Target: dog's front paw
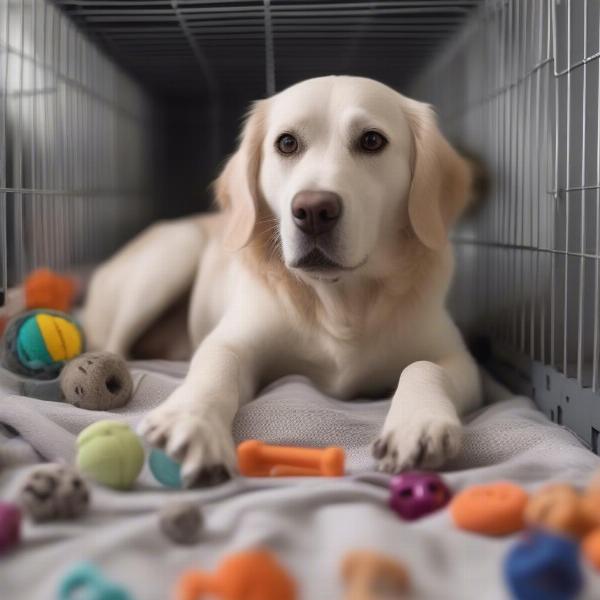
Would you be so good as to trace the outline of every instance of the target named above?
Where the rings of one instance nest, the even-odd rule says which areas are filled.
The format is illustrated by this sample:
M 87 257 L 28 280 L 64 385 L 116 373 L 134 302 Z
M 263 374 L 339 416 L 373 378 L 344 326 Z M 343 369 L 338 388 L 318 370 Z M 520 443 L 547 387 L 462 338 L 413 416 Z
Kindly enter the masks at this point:
M 394 473 L 413 468 L 433 469 L 438 468 L 457 455 L 461 448 L 462 442 L 462 426 L 458 420 L 445 417 L 422 417 L 411 422 L 401 423 L 385 423 L 381 436 L 372 445 L 372 453 L 378 462 L 378 469 L 383 472 Z
M 215 485 L 229 479 L 235 464 L 235 448 L 230 428 L 216 409 L 192 402 L 181 401 L 181 387 L 167 401 L 147 415 L 139 425 L 138 430 L 152 446 L 162 449 L 172 458 L 181 464 L 181 477 L 185 487 Z

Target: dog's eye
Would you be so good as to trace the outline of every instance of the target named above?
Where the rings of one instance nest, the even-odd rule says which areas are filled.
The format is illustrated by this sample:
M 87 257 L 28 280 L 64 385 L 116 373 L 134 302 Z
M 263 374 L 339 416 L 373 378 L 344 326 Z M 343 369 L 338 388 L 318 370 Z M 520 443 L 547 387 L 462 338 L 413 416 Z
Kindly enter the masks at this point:
M 295 153 L 298 149 L 299 145 L 297 139 L 293 135 L 289 134 L 282 134 L 277 140 L 276 145 L 277 149 L 283 154 L 288 155 Z
M 376 152 L 381 150 L 387 144 L 387 140 L 379 133 L 375 131 L 368 131 L 363 133 L 360 139 L 360 148 L 367 152 Z

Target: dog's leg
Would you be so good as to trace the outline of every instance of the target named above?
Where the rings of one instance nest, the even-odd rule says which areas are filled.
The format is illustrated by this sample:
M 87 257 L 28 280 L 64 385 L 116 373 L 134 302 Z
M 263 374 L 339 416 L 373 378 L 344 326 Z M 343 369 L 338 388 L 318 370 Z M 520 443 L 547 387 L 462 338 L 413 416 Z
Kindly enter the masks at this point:
M 420 361 L 410 364 L 402 373 L 380 436 L 373 445 L 373 454 L 378 461 L 380 470 L 393 473 L 414 467 L 437 468 L 458 454 L 462 441 L 462 428 L 460 416 L 478 406 L 481 396 L 479 371 L 472 357 L 464 350 L 436 362 Z
M 90 284 L 83 315 L 83 323 L 90 349 L 111 351 L 121 355 L 126 355 L 135 341 L 170 305 L 178 300 L 192 285 L 198 266 L 202 250 L 205 244 L 205 236 L 196 218 L 156 224 L 134 239 L 116 255 L 96 271 Z
M 241 402 L 247 401 L 251 398 L 254 388 L 252 375 L 236 349 L 207 339 L 194 354 L 189 373 L 182 385 L 176 389 L 164 403 L 148 415 L 139 426 L 139 431 L 151 444 L 164 450 L 172 457 L 182 463 L 182 478 L 186 486 L 217 483 L 227 478 L 235 464 L 235 450 L 231 431 L 233 419 Z
M 235 452 L 232 434 L 232 423 L 239 406 L 252 399 L 266 365 L 276 360 L 283 352 L 277 341 L 285 338 L 280 331 L 272 331 L 271 326 L 276 316 L 276 310 L 270 310 L 272 319 L 261 318 L 260 309 L 256 306 L 248 307 L 251 301 L 242 296 L 246 306 L 235 305 L 226 313 L 217 327 L 204 340 L 195 352 L 186 378 L 164 403 L 150 413 L 140 424 L 139 431 L 153 445 L 163 449 L 173 458 L 182 464 L 182 477 L 186 486 L 215 483 L 226 478 L 235 466 Z

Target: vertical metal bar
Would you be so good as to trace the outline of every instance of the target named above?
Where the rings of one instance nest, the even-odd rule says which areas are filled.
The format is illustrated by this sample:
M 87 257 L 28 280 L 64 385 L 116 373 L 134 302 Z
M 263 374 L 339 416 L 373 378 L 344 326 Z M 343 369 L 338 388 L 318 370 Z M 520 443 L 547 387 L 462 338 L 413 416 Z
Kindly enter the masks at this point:
M 596 153 L 596 211 L 595 234 L 596 247 L 595 248 L 595 263 L 594 318 L 593 362 L 592 388 L 596 393 L 600 391 L 599 371 L 600 351 L 600 124 L 597 128 Z M 598 72 L 598 91 L 596 97 L 597 116 L 600 116 L 600 60 L 596 60 Z
M 271 96 L 275 94 L 276 88 L 275 59 L 271 6 L 271 0 L 263 0 L 264 8 L 265 51 L 266 83 L 266 92 L 267 96 Z
M 555 250 L 556 236 L 553 235 L 551 251 L 552 249 L 551 260 L 551 334 L 551 362 L 552 366 L 557 367 L 559 358 L 556 348 L 557 313 L 556 306 L 556 278 L 557 262 Z M 552 200 L 553 204 L 552 209 L 553 214 L 556 215 L 556 205 L 560 198 L 558 191 L 558 176 L 559 136 L 559 104 L 558 81 L 556 78 L 554 82 L 555 88 L 555 139 L 554 162 L 554 179 L 553 190 L 555 190 Z M 555 65 L 557 60 L 556 47 L 557 26 L 556 5 L 553 0 L 552 5 L 552 28 L 553 50 L 553 60 Z
M 0 26 L 4 35 L 3 59 L 0 68 L 0 101 L 1 105 L 0 132 L 0 188 L 7 188 L 7 163 L 6 159 L 7 147 L 7 118 L 8 96 L 8 33 L 9 17 L 8 2 L 0 3 Z M 4 305 L 8 286 L 8 251 L 7 226 L 8 217 L 7 202 L 7 196 L 5 192 L 0 192 L 0 306 Z
M 570 190 L 571 185 L 570 171 L 568 161 L 570 154 L 571 130 L 571 72 L 570 68 L 571 64 L 571 0 L 567 0 L 567 62 L 569 69 L 567 73 L 567 100 L 566 117 L 567 121 L 566 144 L 566 155 L 567 159 L 566 168 L 566 189 Z M 568 254 L 565 257 L 563 288 L 563 368 L 563 373 L 568 377 L 568 348 L 569 290 L 569 259 Z M 565 249 L 569 253 L 570 245 L 570 193 L 565 191 L 566 216 L 565 229 Z
M 586 236 L 586 190 L 581 190 L 581 236 L 580 251 L 582 256 L 579 259 L 579 283 L 578 308 L 579 312 L 578 317 L 577 344 L 577 379 L 580 385 L 583 385 L 583 376 L 584 348 L 583 344 L 584 334 L 584 298 L 585 260 L 584 256 L 586 248 L 585 240 Z M 586 97 L 587 75 L 587 64 L 583 64 L 582 113 L 583 122 L 582 133 L 581 185 L 583 188 L 585 182 L 586 148 Z M 583 39 L 584 55 L 587 48 L 587 10 L 588 12 L 587 0 L 584 0 L 584 26 Z

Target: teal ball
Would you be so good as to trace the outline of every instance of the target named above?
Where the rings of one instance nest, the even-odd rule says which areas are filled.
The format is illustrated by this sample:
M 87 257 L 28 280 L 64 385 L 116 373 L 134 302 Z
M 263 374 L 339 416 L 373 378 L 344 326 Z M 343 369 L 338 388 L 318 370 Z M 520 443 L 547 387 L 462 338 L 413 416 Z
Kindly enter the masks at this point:
M 178 488 L 182 488 L 181 471 L 180 465 L 163 452 L 153 448 L 149 457 L 149 466 L 153 475 L 158 482 L 167 487 Z

